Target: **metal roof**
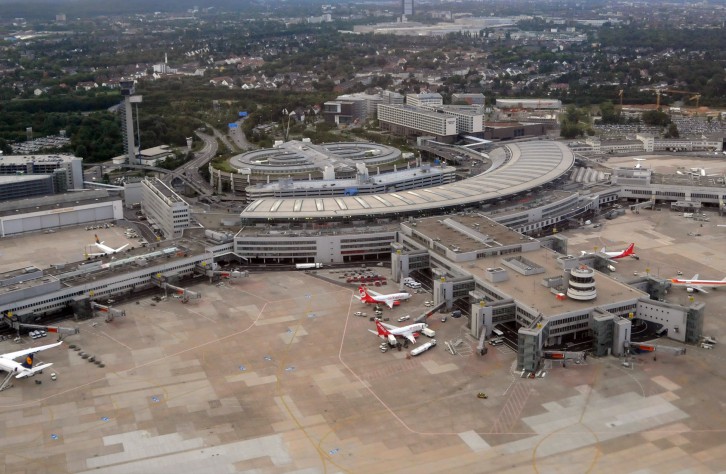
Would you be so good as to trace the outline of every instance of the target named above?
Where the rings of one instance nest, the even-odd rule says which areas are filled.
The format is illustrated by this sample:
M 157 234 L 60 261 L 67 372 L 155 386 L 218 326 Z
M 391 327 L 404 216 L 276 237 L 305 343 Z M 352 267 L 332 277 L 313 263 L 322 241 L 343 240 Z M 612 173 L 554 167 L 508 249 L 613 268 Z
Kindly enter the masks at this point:
M 378 215 L 378 216 L 408 214 L 435 209 L 440 210 L 450 207 L 473 205 L 527 191 L 552 181 L 567 173 L 574 163 L 574 154 L 564 143 L 540 140 L 508 144 L 491 152 L 490 156 L 498 154 L 505 156 L 503 165 L 494 170 L 465 180 L 426 189 L 349 197 L 323 198 L 265 198 L 254 201 L 241 212 L 241 219 L 262 220 L 272 220 L 320 219 Z

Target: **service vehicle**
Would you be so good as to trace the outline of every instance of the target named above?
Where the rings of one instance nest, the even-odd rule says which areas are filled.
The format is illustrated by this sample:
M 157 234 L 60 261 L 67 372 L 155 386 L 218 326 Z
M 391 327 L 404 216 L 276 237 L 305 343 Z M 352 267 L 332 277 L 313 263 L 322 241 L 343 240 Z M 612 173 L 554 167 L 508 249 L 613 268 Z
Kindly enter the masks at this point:
M 433 339 L 432 340 L 410 351 L 411 356 L 416 356 L 428 350 L 436 345 L 436 341 L 437 340 Z

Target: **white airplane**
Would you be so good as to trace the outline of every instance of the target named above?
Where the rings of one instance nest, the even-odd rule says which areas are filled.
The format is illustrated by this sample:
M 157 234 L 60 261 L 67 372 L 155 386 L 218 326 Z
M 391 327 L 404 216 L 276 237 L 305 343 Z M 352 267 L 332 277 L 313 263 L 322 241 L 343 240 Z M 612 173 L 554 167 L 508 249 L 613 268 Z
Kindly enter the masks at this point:
M 412 296 L 406 292 L 389 294 L 380 294 L 370 290 L 365 286 L 359 286 L 359 296 L 355 296 L 363 303 L 385 303 L 390 309 L 395 305 L 399 305 L 401 301 L 409 299 Z
M 114 254 L 120 252 L 130 244 L 126 244 L 116 249 L 115 249 L 104 244 L 106 242 L 100 240 L 98 236 L 94 234 L 95 240 L 94 245 L 102 251 L 101 253 L 87 253 L 86 256 L 101 256 Z
M 33 367 L 34 355 L 38 352 L 53 348 L 59 346 L 62 341 L 56 343 L 47 345 L 30 348 L 0 355 L 0 370 L 7 372 L 11 375 L 16 373 L 15 378 L 19 379 L 29 377 L 40 371 L 53 365 L 52 363 L 47 363 Z M 25 355 L 25 361 L 21 363 L 14 360 Z
M 402 337 L 408 339 L 410 342 L 415 343 L 419 332 L 428 326 L 424 323 L 417 323 L 402 327 L 398 327 L 386 324 L 376 320 L 377 331 L 369 330 L 369 332 L 377 335 L 382 339 L 387 340 L 392 345 L 396 345 L 396 337 Z
M 722 280 L 699 280 L 699 274 L 695 274 L 692 279 L 679 279 L 677 278 L 671 279 L 671 283 L 676 286 L 685 286 L 688 293 L 698 292 L 707 293 L 709 292 L 704 289 L 704 287 L 716 288 L 721 287 L 726 287 L 726 277 Z
M 627 256 L 631 256 L 635 257 L 634 250 L 634 243 L 631 243 L 625 250 L 619 251 L 606 251 L 604 246 L 600 251 L 595 253 L 600 253 L 605 255 L 611 259 L 618 259 L 623 258 Z M 593 254 L 590 252 L 582 251 L 581 254 L 584 255 L 588 255 Z
M 633 159 L 637 162 L 636 163 L 634 167 L 636 169 L 641 169 L 642 167 L 642 163 L 640 163 L 647 160 L 644 158 L 635 158 Z

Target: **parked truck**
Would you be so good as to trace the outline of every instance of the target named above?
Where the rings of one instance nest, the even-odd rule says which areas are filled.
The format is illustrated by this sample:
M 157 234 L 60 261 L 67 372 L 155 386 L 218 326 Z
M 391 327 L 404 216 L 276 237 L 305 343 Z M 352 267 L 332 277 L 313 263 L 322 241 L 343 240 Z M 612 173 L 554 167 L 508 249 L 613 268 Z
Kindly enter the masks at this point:
M 411 356 L 416 356 L 428 350 L 436 345 L 436 341 L 437 340 L 433 339 L 431 341 L 421 345 L 410 351 Z
M 428 328 L 425 328 L 420 332 L 424 335 L 430 338 L 431 338 L 435 337 L 436 333 L 435 331 L 427 327 Z

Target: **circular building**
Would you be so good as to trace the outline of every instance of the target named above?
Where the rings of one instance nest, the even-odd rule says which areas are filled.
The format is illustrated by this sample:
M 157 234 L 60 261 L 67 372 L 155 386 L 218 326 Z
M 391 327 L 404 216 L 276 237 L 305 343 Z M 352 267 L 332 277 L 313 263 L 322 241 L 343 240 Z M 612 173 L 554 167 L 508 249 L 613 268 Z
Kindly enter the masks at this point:
M 571 299 L 579 301 L 587 301 L 595 299 L 597 297 L 596 286 L 593 269 L 584 265 L 580 265 L 580 266 L 571 270 L 568 284 L 567 295 Z
M 345 142 L 316 145 L 305 139 L 301 141 L 294 140 L 277 144 L 274 148 L 255 150 L 235 156 L 230 159 L 230 165 L 235 168 L 242 174 L 274 177 L 299 175 L 303 179 L 322 177 L 326 179 L 355 177 L 357 169 L 356 165 L 361 164 L 371 167 L 393 164 L 402 158 L 401 151 L 393 147 L 367 142 Z

